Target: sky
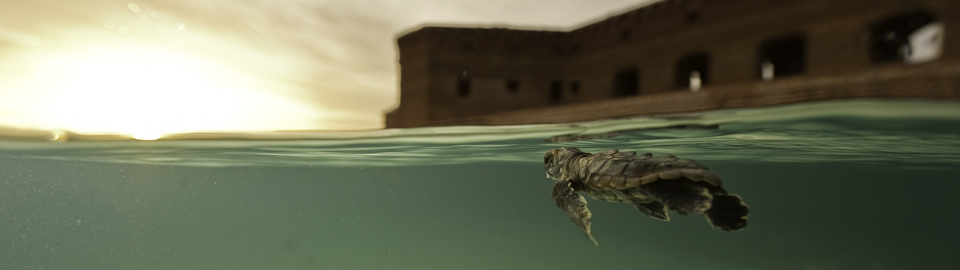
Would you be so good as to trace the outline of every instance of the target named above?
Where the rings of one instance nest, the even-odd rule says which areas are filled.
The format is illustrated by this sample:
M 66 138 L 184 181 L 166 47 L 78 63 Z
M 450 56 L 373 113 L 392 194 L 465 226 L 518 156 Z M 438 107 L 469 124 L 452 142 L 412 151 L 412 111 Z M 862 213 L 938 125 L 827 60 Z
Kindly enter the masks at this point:
M 93 133 L 136 134 L 151 138 L 171 133 L 294 130 L 350 130 L 383 128 L 383 114 L 398 106 L 398 71 L 396 37 L 426 25 L 465 25 L 530 29 L 568 30 L 656 1 L 652 0 L 382 0 L 195 1 L 185 0 L 118 1 L 110 0 L 5 0 L 0 13 L 0 127 Z

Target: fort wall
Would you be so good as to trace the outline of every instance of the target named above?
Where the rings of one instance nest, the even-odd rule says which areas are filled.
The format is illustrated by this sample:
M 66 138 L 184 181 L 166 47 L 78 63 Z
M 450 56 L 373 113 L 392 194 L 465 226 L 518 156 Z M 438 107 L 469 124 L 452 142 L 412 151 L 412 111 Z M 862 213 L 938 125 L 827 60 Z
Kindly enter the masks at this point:
M 890 66 L 913 67 L 900 61 L 877 61 L 875 54 L 878 31 L 874 31 L 878 23 L 899 14 L 930 14 L 943 25 L 943 52 L 934 62 L 960 60 L 960 1 L 942 0 L 842 0 L 668 0 L 628 12 L 567 32 L 469 28 L 426 27 L 399 38 L 401 73 L 400 107 L 387 115 L 387 127 L 410 127 L 454 123 L 458 119 L 476 119 L 480 116 L 520 110 L 543 109 L 626 98 L 641 99 L 646 96 L 670 93 L 691 93 L 691 89 L 699 91 L 731 91 L 729 85 L 763 84 L 783 78 L 800 80 L 831 76 L 862 76 L 863 71 Z

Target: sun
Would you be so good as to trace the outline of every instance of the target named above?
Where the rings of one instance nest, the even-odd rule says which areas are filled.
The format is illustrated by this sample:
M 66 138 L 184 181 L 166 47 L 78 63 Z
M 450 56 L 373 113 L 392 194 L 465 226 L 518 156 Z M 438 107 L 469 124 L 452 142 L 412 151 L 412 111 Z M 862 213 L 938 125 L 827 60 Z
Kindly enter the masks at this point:
M 75 130 L 114 130 L 118 132 L 133 134 L 154 134 L 140 138 L 156 138 L 161 133 L 170 133 L 201 129 L 213 129 L 224 128 L 225 123 L 231 121 L 230 116 L 237 114 L 247 90 L 239 78 L 232 78 L 227 70 L 189 56 L 162 50 L 136 49 L 95 50 L 51 57 L 41 60 L 37 72 L 47 78 L 38 83 L 39 91 L 57 94 L 48 98 L 48 119 L 57 119 L 63 125 Z
M 296 103 L 263 91 L 261 84 L 238 71 L 199 56 L 168 50 L 144 47 L 92 49 L 51 54 L 33 58 L 32 64 L 28 65 L 31 75 L 17 86 L 27 94 L 22 98 L 20 106 L 28 106 L 38 124 L 78 132 L 127 134 L 138 140 L 153 140 L 161 138 L 163 134 L 204 131 L 271 129 L 271 125 L 282 126 L 282 119 L 266 122 L 256 113 L 267 114 L 280 108 L 297 109 Z
M 264 18 L 238 17 L 236 22 L 231 18 L 211 20 L 205 16 L 193 16 L 195 10 L 174 8 L 180 4 L 109 2 L 64 5 L 78 9 L 69 16 L 42 17 L 22 24 L 30 27 L 9 27 L 0 32 L 0 127 L 49 131 L 54 134 L 72 133 L 87 134 L 118 134 L 141 140 L 162 139 L 170 134 L 204 132 L 253 132 L 287 130 L 335 129 L 353 115 L 337 108 L 349 107 L 334 102 L 349 95 L 334 93 L 348 91 L 340 82 L 346 78 L 317 77 L 318 71 L 329 68 L 328 63 L 307 56 L 314 49 L 298 46 L 271 26 L 235 28 L 248 20 L 255 22 Z

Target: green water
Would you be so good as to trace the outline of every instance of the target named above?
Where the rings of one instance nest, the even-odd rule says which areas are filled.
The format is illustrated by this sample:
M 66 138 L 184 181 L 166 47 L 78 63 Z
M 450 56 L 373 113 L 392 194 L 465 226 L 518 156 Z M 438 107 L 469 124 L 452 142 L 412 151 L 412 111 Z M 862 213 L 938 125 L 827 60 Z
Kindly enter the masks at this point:
M 574 124 L 503 127 L 456 127 L 332 134 L 283 134 L 288 140 L 206 140 L 138 142 L 54 142 L 0 141 L 0 269 L 955 269 L 960 267 L 960 196 L 960 102 L 844 101 L 761 109 L 739 110 Z M 550 198 L 551 181 L 543 175 L 542 154 L 559 146 L 576 146 L 588 152 L 616 149 L 668 154 L 697 160 L 722 176 L 727 191 L 741 195 L 752 209 L 747 229 L 732 233 L 712 229 L 701 216 L 673 216 L 670 223 L 649 219 L 628 205 L 587 200 L 594 215 L 592 232 L 601 245 L 593 246 Z M 554 143 L 543 142 L 557 136 L 598 134 L 621 130 L 620 136 Z

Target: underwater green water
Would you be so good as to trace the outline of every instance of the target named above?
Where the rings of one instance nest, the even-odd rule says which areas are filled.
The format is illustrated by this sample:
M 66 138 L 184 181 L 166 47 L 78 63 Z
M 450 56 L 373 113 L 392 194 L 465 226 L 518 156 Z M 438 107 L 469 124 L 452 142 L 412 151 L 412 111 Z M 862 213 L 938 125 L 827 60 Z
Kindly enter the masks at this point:
M 0 141 L 0 269 L 955 269 L 960 268 L 960 146 L 960 102 L 845 101 L 778 107 L 572 124 L 505 127 L 453 127 L 338 134 L 307 134 L 318 138 L 289 140 L 229 140 L 90 142 L 50 142 Z M 588 200 L 598 246 L 593 246 L 550 198 L 551 181 L 544 176 L 542 153 L 561 146 L 574 146 L 591 153 L 611 149 L 673 155 L 696 160 L 721 176 L 728 191 L 742 196 L 751 209 L 747 229 L 736 232 L 714 231 L 702 217 L 673 215 L 670 222 L 655 221 L 637 212 L 631 205 Z

